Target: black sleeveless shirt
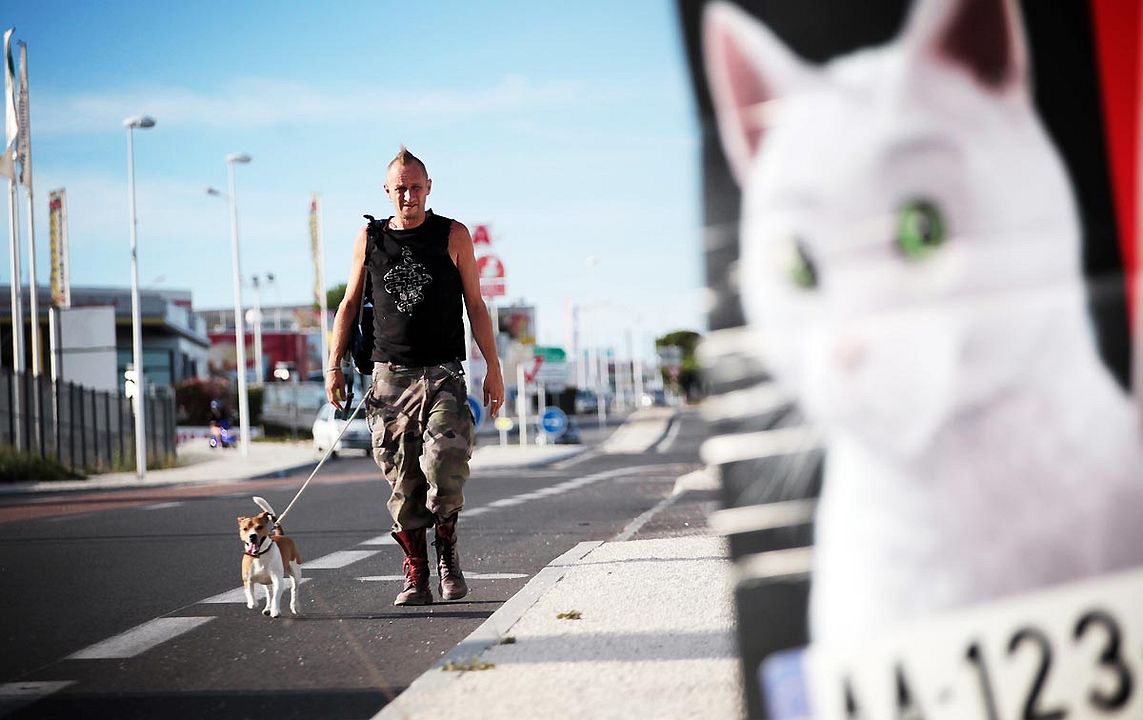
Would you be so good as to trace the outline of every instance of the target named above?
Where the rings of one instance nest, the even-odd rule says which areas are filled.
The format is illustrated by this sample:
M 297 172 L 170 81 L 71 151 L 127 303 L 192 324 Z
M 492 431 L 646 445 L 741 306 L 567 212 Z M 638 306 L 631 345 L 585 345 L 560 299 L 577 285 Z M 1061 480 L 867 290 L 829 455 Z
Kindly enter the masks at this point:
M 448 241 L 452 220 L 428 210 L 424 223 L 414 228 L 406 230 L 392 229 L 387 221 L 377 221 L 380 230 L 372 233 L 366 250 L 366 268 L 370 275 L 374 305 L 374 345 L 373 360 L 412 366 L 429 366 L 464 359 L 465 349 L 462 315 L 463 304 L 460 274 L 448 251 Z

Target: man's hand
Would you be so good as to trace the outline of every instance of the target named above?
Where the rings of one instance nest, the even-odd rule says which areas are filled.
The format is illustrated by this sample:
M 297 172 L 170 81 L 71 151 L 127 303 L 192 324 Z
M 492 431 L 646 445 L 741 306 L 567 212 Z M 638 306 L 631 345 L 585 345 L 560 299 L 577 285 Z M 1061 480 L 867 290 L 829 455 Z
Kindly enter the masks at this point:
M 483 384 L 484 405 L 489 408 L 491 416 L 495 417 L 503 406 L 505 392 L 503 379 L 497 367 L 496 372 L 490 372 L 485 378 Z
M 345 378 L 340 368 L 325 372 L 325 387 L 327 398 L 331 404 L 333 404 L 338 411 L 344 411 L 343 402 L 345 398 Z

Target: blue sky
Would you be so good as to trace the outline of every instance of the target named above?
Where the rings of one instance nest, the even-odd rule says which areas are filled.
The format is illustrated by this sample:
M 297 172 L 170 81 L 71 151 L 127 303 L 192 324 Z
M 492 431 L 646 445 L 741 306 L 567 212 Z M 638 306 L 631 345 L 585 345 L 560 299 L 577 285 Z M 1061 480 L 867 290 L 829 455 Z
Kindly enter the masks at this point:
M 434 184 L 429 206 L 469 225 L 488 224 L 508 274 L 508 298 L 537 305 L 540 342 L 563 342 L 567 301 L 590 305 L 597 339 L 618 344 L 628 326 L 645 346 L 655 334 L 678 328 L 703 329 L 698 135 L 673 4 L 664 0 L 565 3 L 373 2 L 31 2 L 7 4 L 2 21 L 28 44 L 39 281 L 48 281 L 47 191 L 67 187 L 73 284 L 127 286 L 129 279 L 125 116 L 151 114 L 158 126 L 135 134 L 141 285 L 191 289 L 198 309 L 232 306 L 229 222 L 225 200 L 204 194 L 207 184 L 226 189 L 225 155 L 245 151 L 254 161 L 237 169 L 243 275 L 274 273 L 276 285 L 262 291 L 264 304 L 308 302 L 313 284 L 307 226 L 308 194 L 323 194 L 326 286 L 344 282 L 361 213 L 387 214 L 382 170 L 402 142 L 427 162 Z

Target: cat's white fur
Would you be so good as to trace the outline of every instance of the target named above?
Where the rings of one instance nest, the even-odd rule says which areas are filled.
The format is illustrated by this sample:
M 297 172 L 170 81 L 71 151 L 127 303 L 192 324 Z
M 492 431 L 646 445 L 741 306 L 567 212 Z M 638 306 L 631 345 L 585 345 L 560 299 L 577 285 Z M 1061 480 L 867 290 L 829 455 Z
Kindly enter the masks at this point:
M 738 284 L 749 323 L 759 331 L 764 359 L 828 439 L 825 479 L 817 516 L 810 627 L 815 641 L 852 642 L 896 624 L 961 605 L 1143 563 L 1143 458 L 1133 408 L 1098 358 L 1084 302 L 1077 212 L 1067 174 L 1031 103 L 1021 20 L 1014 0 L 993 0 L 1007 22 L 1002 79 L 988 83 L 972 72 L 977 58 L 950 53 L 947 32 L 964 0 L 918 0 L 898 40 L 814 67 L 797 59 L 766 27 L 730 4 L 714 3 L 705 11 L 704 34 L 706 63 L 724 148 L 743 193 Z M 950 238 L 928 258 L 908 260 L 894 245 L 896 211 L 918 197 L 942 208 Z M 818 287 L 806 291 L 786 275 L 795 237 L 817 265 Z

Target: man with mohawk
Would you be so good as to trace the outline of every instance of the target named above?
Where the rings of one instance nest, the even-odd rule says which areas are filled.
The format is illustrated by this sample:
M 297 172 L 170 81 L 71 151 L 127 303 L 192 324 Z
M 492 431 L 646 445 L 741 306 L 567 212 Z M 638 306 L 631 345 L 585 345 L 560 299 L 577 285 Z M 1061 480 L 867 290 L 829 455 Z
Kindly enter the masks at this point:
M 345 380 L 340 364 L 347 350 L 368 273 L 374 304 L 374 337 L 372 386 L 364 398 L 374 458 L 392 489 L 388 507 L 393 519 L 392 535 L 404 551 L 405 585 L 394 601 L 394 605 L 422 605 L 434 602 L 430 588 L 426 532 L 434 526 L 440 599 L 462 599 L 468 591 L 457 552 L 456 523 L 464 502 L 463 485 L 468 476 L 474 429 L 461 362 L 466 351 L 462 313 L 466 309 L 473 336 L 489 367 L 483 386 L 484 403 L 495 417 L 504 401 L 504 386 L 490 317 L 481 296 L 472 239 L 466 226 L 425 208 L 432 184 L 424 163 L 403 146 L 387 168 L 384 189 L 396 213 L 385 220 L 372 220 L 358 232 L 344 298 L 337 309 L 326 375 L 327 399 L 342 410 Z

